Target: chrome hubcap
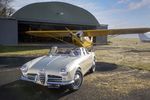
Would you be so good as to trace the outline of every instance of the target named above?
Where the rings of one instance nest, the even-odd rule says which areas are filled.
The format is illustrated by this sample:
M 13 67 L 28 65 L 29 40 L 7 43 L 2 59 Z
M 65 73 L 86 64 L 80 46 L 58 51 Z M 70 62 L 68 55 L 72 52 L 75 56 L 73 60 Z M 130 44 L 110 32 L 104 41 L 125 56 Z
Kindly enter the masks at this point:
M 75 80 L 74 84 L 72 84 L 76 87 L 80 86 L 80 85 L 82 81 L 80 74 L 77 73 L 75 76 L 74 80 Z
M 75 75 L 75 80 L 77 80 L 81 77 L 78 75 L 79 74 Z

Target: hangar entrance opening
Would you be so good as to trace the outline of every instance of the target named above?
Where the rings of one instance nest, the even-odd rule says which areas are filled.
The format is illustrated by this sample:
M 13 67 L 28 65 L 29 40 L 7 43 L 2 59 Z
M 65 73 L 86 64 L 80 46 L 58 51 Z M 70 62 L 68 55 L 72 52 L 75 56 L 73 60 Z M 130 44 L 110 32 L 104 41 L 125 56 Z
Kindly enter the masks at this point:
M 38 44 L 42 44 L 59 43 L 57 42 L 62 43 L 62 41 L 59 41 L 55 39 L 47 37 L 43 38 L 39 37 L 31 36 L 25 33 L 26 31 L 33 30 L 37 31 L 38 30 L 65 30 L 65 27 L 69 28 L 71 30 L 78 30 L 103 29 L 107 29 L 107 25 L 103 25 L 99 23 L 97 19 L 91 13 L 84 9 L 80 7 L 70 4 L 63 2 L 38 2 L 36 3 L 30 4 L 25 6 L 18 10 L 9 18 L 0 18 L 0 24 L 1 28 L 0 33 L 0 45 L 14 45 L 23 44 L 27 45 Z M 103 36 L 105 37 L 98 37 L 94 38 L 94 42 L 96 45 L 99 44 L 103 43 L 106 44 L 107 42 L 107 36 Z M 65 41 L 70 42 L 71 42 L 71 38 L 69 37 L 59 37 Z
M 18 23 L 18 43 L 21 44 L 29 44 L 33 43 L 37 44 L 35 43 L 40 44 L 38 43 L 42 44 L 41 43 L 45 44 L 54 43 L 61 43 L 63 42 L 57 39 L 48 37 L 46 38 L 37 37 L 26 34 L 25 32 L 31 30 L 67 30 L 65 29 L 66 27 L 72 30 L 83 30 L 92 29 L 96 29 L 96 27 L 94 26 L 89 26 L 85 25 L 87 26 L 81 25 L 75 25 L 61 24 L 45 23 L 29 22 L 25 22 L 21 21 L 19 22 Z M 69 36 L 67 37 L 62 37 L 58 38 L 61 39 L 67 42 L 72 42 L 71 38 Z

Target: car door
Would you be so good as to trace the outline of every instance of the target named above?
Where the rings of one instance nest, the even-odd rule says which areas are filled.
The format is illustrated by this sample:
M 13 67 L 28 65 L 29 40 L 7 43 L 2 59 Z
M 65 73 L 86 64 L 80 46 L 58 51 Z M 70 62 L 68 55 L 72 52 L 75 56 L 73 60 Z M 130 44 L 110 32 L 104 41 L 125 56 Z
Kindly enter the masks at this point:
M 87 68 L 86 66 L 87 71 L 91 68 L 93 61 L 91 53 L 89 53 L 85 48 L 84 51 L 85 49 L 86 58 L 87 58 L 86 60 L 87 64 Z
M 83 49 L 82 50 L 83 54 L 82 58 L 82 62 L 80 64 L 82 65 L 80 65 L 82 68 L 84 74 L 88 71 L 91 66 L 92 60 L 91 55 L 88 53 Z

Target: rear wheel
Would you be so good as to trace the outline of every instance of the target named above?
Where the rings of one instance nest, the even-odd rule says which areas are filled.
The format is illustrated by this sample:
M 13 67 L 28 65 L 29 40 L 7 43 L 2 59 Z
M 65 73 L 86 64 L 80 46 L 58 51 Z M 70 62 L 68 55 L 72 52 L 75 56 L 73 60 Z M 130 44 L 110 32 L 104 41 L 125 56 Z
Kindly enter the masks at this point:
M 74 83 L 71 84 L 69 88 L 71 89 L 69 90 L 75 91 L 79 89 L 80 89 L 81 86 L 83 81 L 83 76 L 80 70 L 77 70 L 74 76 Z

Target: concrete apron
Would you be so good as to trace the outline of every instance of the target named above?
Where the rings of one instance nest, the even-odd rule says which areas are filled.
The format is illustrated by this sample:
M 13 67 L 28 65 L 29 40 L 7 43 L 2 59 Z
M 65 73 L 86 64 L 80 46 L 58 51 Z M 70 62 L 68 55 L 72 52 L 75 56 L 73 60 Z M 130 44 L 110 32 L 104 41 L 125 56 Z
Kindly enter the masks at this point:
M 0 86 L 13 82 L 20 79 L 21 73 L 20 69 L 18 68 L 12 68 L 10 69 L 4 69 L 0 70 Z
M 0 57 L 0 86 L 3 85 L 7 84 L 20 79 L 21 73 L 20 68 L 19 70 L 20 66 L 21 66 L 25 63 L 37 57 Z

